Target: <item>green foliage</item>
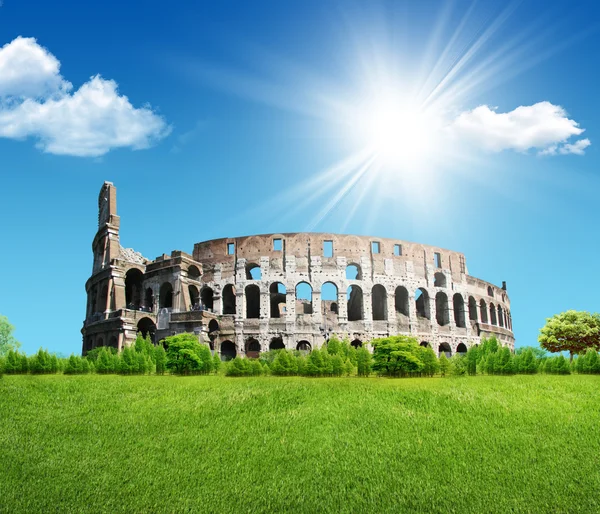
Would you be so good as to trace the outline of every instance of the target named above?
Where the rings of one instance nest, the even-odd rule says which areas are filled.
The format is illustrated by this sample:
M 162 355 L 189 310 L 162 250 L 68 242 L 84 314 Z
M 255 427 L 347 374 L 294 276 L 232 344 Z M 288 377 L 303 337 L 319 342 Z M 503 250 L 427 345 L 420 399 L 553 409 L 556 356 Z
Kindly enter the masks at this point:
M 356 350 L 356 360 L 357 372 L 359 376 L 369 376 L 371 372 L 372 362 L 372 355 L 366 347 L 366 345 L 364 345 Z
M 468 368 L 467 361 L 467 357 L 462 355 L 456 354 L 449 359 L 450 369 L 450 374 L 454 376 L 463 376 L 467 374 Z
M 467 374 L 473 376 L 477 374 L 477 364 L 480 358 L 480 351 L 478 346 L 472 345 L 468 350 L 465 356 L 466 362 L 465 360 L 466 370 Z
M 0 357 L 8 356 L 9 350 L 16 351 L 20 348 L 21 344 L 17 341 L 13 335 L 14 326 L 10 324 L 9 320 L 6 316 L 0 315 Z
M 59 365 L 58 360 L 55 354 L 51 355 L 47 350 L 40 348 L 37 353 L 32 356 L 28 359 L 28 364 L 29 372 L 33 374 L 44 374 L 57 373 L 59 370 Z
M 526 346 L 515 349 L 515 355 L 519 356 L 523 355 L 526 351 L 531 351 L 535 359 L 540 359 L 544 358 L 548 356 L 545 350 L 537 346 Z
M 435 353 L 431 347 L 420 347 L 420 359 L 423 364 L 423 368 L 422 372 L 427 376 L 432 377 L 440 371 L 440 366 L 439 361 Z
M 288 350 L 283 349 L 281 350 L 275 350 L 273 360 L 269 367 L 271 374 L 279 376 L 287 376 L 296 375 L 298 371 L 298 365 L 297 358 Z
M 570 310 L 562 313 L 557 314 L 546 320 L 546 325 L 540 329 L 538 340 L 542 348 L 551 352 L 569 351 L 571 355 L 585 352 L 589 348 L 600 349 L 600 315 L 582 311 Z
M 165 373 L 166 369 L 167 356 L 163 345 L 160 342 L 154 349 L 154 358 L 156 373 L 158 375 L 162 375 Z M 217 354 L 215 355 L 219 361 L 220 365 L 220 361 Z
M 90 362 L 85 358 L 78 356 L 72 354 L 66 361 L 66 364 L 64 370 L 64 374 L 87 374 L 91 372 L 90 366 Z
M 91 351 L 96 352 L 93 358 L 89 359 L 89 352 L 85 359 L 95 362 L 95 369 L 97 373 L 102 374 L 114 373 L 117 371 L 119 359 L 114 349 L 107 347 L 101 347 Z
M 225 376 L 248 376 L 252 375 L 252 359 L 242 358 L 238 356 L 229 361 L 224 364 L 225 368 Z
M 221 368 L 222 362 L 218 352 L 215 351 L 215 352 L 212 358 L 212 370 L 213 370 L 215 374 L 217 374 Z
M 534 353 L 533 349 L 530 347 L 524 351 L 518 354 L 519 359 L 519 367 L 518 372 L 526 374 L 532 374 L 537 373 L 539 365 Z
M 450 364 L 449 360 L 446 356 L 445 353 L 442 353 L 439 358 L 439 368 L 441 376 L 446 376 L 450 368 Z
M 200 344 L 196 336 L 192 334 L 185 333 L 165 338 L 165 343 L 167 347 L 166 355 L 167 357 L 166 368 L 176 374 L 205 374 L 210 372 L 212 368 L 212 356 L 207 346 Z
M 4 361 L 4 365 L 3 372 L 7 374 L 23 374 L 28 372 L 28 359 L 25 353 L 21 353 L 17 350 L 9 349 L 7 353 Z

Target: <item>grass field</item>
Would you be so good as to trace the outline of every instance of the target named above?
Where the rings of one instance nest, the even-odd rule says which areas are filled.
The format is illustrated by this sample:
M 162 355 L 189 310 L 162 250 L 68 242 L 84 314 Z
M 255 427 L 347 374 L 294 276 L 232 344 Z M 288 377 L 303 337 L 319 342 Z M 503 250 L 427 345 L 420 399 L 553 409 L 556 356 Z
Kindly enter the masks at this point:
M 178 377 L 58 376 L 5 376 L 0 379 L 0 512 L 169 512 L 173 511 L 240 512 L 595 512 L 600 511 L 600 376 L 525 376 L 448 379 L 350 379 Z

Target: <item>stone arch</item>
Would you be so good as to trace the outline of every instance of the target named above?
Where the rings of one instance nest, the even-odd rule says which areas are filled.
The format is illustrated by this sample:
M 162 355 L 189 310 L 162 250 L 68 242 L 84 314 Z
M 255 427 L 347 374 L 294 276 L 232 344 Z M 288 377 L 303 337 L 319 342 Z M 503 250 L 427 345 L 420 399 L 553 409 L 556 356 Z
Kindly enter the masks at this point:
M 197 287 L 193 285 L 189 285 L 188 288 L 189 295 L 190 301 L 190 307 L 193 311 L 193 309 L 197 309 L 199 306 L 199 292 Z
M 487 291 L 488 296 L 492 297 L 493 299 L 494 295 L 493 292 L 493 288 L 490 286 L 488 286 Z
M 493 325 L 497 325 L 496 309 L 493 303 L 490 303 L 489 309 L 490 311 L 490 323 Z
M 434 275 L 434 287 L 438 287 L 443 288 L 447 287 L 447 280 L 445 274 L 441 272 L 436 272 Z
M 473 296 L 469 296 L 468 302 L 469 310 L 469 320 L 478 322 L 477 303 Z
M 361 347 L 362 347 L 362 341 L 361 341 L 357 338 L 351 342 L 351 346 L 357 349 Z
M 408 317 L 409 315 L 409 299 L 408 290 L 402 286 L 398 286 L 395 291 L 395 308 L 396 312 L 404 315 Z
M 108 284 L 104 284 L 102 287 L 100 297 L 100 303 L 99 308 L 101 313 L 103 313 L 109 310 L 108 301 Z
M 126 307 L 129 309 L 139 310 L 142 302 L 142 285 L 144 278 L 143 274 L 138 268 L 132 268 L 127 271 L 125 278 L 125 285 Z
M 435 299 L 436 305 L 436 319 L 439 326 L 445 326 L 449 324 L 449 315 L 448 300 L 447 295 L 443 292 L 438 292 Z
M 422 288 L 418 288 L 415 293 L 415 298 L 416 312 L 417 316 L 422 318 L 431 319 L 430 316 L 429 295 L 426 289 Z
M 287 309 L 286 300 L 287 292 L 285 286 L 280 282 L 275 282 L 270 285 L 269 291 L 270 295 L 270 318 L 281 318 L 283 313 L 284 315 Z
M 296 348 L 298 351 L 305 352 L 309 352 L 312 350 L 312 346 L 309 342 L 305 340 L 302 340 L 297 343 Z
M 104 346 L 104 341 L 102 336 L 96 338 L 96 347 L 100 347 Z
M 346 267 L 345 273 L 346 275 L 346 279 L 349 280 L 362 280 L 362 270 L 359 264 L 353 263 L 349 263 Z
M 162 310 L 162 308 L 173 308 L 173 288 L 171 282 L 165 282 L 160 286 L 159 301 L 159 306 Z
M 481 323 L 483 323 L 487 324 L 488 322 L 488 314 L 486 302 L 482 299 L 480 301 L 480 307 Z
M 462 354 L 463 355 L 467 353 L 467 347 L 463 342 L 459 343 L 456 349 L 456 353 L 458 354 Z
M 214 307 L 214 293 L 212 288 L 206 286 L 202 288 L 200 294 L 200 298 L 202 306 L 204 309 L 212 311 Z
M 260 344 L 258 340 L 252 337 L 249 337 L 246 342 L 246 353 L 247 357 L 252 358 L 259 358 L 261 349 Z
M 447 357 L 451 357 L 452 355 L 452 351 L 450 346 L 447 342 L 443 342 L 442 344 L 441 342 L 438 348 L 438 352 L 439 356 L 441 356 L 443 352 Z
M 235 289 L 232 284 L 228 284 L 224 286 L 222 293 L 223 310 L 223 314 L 236 314 L 236 300 Z
M 297 284 L 295 289 L 296 299 L 296 314 L 313 314 L 313 292 L 312 287 L 308 282 L 302 281 Z
M 500 327 L 504 327 L 505 326 L 504 319 L 503 310 L 501 305 L 499 305 L 497 306 L 498 316 L 498 322 Z
M 111 336 L 108 342 L 108 346 L 118 350 L 118 339 L 115 335 Z
M 231 360 L 235 358 L 237 354 L 236 346 L 233 342 L 229 340 L 224 340 L 226 341 L 221 342 L 220 349 L 221 361 L 227 361 Z
M 149 335 L 152 342 L 154 343 L 155 341 L 156 325 L 152 319 L 148 317 L 143 317 L 138 321 L 137 326 L 137 332 L 141 333 L 144 338 Z
M 466 328 L 465 316 L 465 312 L 464 299 L 461 293 L 455 293 L 453 296 L 453 307 L 455 323 L 457 327 L 462 328 Z
M 339 312 L 338 304 L 336 302 L 332 302 L 330 306 L 330 311 L 336 314 L 340 313 Z
M 429 348 L 431 347 L 430 343 L 426 341 L 422 341 L 420 344 L 421 347 Z
M 262 280 L 262 271 L 259 264 L 251 262 L 246 264 L 245 268 L 246 274 L 246 280 Z
M 194 265 L 190 265 L 187 270 L 188 278 L 194 280 L 198 281 L 200 278 L 200 271 L 198 267 Z
M 372 302 L 372 319 L 377 321 L 388 320 L 387 303 L 387 292 L 384 286 L 380 284 L 375 284 L 372 289 L 372 294 L 371 298 Z
M 251 284 L 246 286 L 245 291 L 246 313 L 246 319 L 258 319 L 260 316 L 260 290 L 257 284 Z
M 356 321 L 364 319 L 363 298 L 363 294 L 362 290 L 358 285 L 352 285 L 348 287 L 347 294 L 347 301 L 348 321 Z
M 285 347 L 282 336 L 277 336 L 272 338 L 270 343 L 269 346 L 269 350 L 275 350 L 284 349 Z

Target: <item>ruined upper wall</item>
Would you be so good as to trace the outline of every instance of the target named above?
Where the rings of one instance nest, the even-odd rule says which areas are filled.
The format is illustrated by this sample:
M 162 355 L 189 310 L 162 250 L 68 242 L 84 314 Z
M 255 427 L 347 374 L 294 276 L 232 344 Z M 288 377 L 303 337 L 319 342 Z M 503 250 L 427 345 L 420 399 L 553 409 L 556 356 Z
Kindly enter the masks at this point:
M 371 260 L 371 268 L 375 274 L 384 274 L 385 260 L 390 259 L 394 262 L 394 268 L 401 269 L 410 261 L 416 276 L 427 276 L 426 266 L 435 267 L 435 254 L 439 253 L 441 258 L 440 269 L 450 270 L 455 281 L 460 281 L 467 269 L 464 254 L 437 247 L 393 239 L 367 236 L 345 235 L 326 233 L 285 233 L 283 234 L 270 234 L 233 238 L 216 239 L 195 244 L 193 254 L 194 259 L 207 265 L 219 263 L 224 264 L 231 263 L 224 268 L 235 269 L 235 261 L 242 258 L 250 262 L 259 262 L 261 257 L 268 257 L 272 265 L 284 267 L 286 257 L 296 257 L 296 267 L 308 266 L 310 258 L 319 257 L 324 268 L 335 266 L 337 257 L 345 257 L 348 263 L 359 263 L 362 257 Z M 324 257 L 324 241 L 333 241 L 333 257 Z M 379 252 L 375 253 L 372 248 L 372 243 L 379 243 Z M 275 250 L 275 240 L 281 240 L 281 250 Z M 232 255 L 228 253 L 228 244 L 234 244 Z M 400 246 L 400 255 L 395 254 L 396 245 Z

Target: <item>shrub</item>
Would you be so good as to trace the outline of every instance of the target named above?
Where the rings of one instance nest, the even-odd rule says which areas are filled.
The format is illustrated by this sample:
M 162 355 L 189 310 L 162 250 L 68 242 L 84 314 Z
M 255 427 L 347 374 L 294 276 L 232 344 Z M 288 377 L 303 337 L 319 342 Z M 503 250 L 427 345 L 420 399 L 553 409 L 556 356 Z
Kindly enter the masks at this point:
M 208 373 L 212 368 L 212 356 L 207 346 L 200 344 L 196 336 L 185 333 L 165 338 L 165 342 L 167 346 L 166 357 L 167 355 L 166 368 L 174 373 L 181 374 L 189 374 Z
M 253 374 L 253 367 L 251 359 L 243 358 L 237 356 L 225 364 L 225 372 L 226 376 L 248 376 Z
M 167 359 L 166 352 L 162 343 L 161 343 L 154 348 L 154 358 L 156 369 L 156 374 L 161 375 L 165 373 Z M 217 353 L 214 355 L 218 357 Z
M 454 376 L 463 376 L 467 374 L 468 367 L 467 364 L 467 357 L 462 355 L 455 354 L 449 361 L 450 369 L 450 374 Z
M 420 358 L 423 363 L 423 368 L 422 372 L 427 376 L 432 377 L 439 372 L 440 368 L 439 361 L 431 347 L 421 347 L 421 353 Z
M 269 367 L 272 374 L 274 375 L 285 376 L 296 375 L 298 372 L 298 365 L 297 358 L 289 351 L 285 349 L 280 350 L 276 350 L 274 359 Z
M 363 346 L 356 350 L 357 360 L 357 372 L 359 376 L 369 376 L 371 371 L 372 361 L 372 356 L 368 349 L 364 346 Z
M 439 361 L 439 367 L 441 376 L 445 376 L 448 372 L 450 367 L 450 363 L 448 359 L 445 354 L 446 353 L 442 353 L 440 356 Z

